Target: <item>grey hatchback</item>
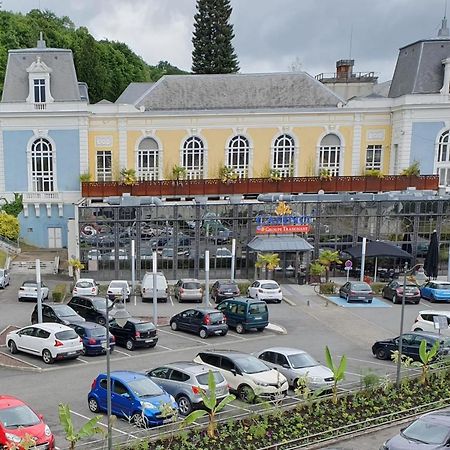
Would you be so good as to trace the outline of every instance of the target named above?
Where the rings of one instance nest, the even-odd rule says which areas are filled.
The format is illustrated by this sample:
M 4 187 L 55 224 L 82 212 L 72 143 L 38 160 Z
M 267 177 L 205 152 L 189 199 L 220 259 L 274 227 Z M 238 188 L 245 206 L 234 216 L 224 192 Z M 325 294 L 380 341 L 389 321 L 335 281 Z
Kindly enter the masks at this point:
M 216 385 L 216 397 L 218 401 L 227 396 L 229 393 L 228 385 L 222 374 L 217 370 L 211 369 L 201 364 L 183 361 L 171 363 L 151 370 L 145 373 L 149 378 L 174 397 L 178 404 L 181 414 L 188 415 L 192 410 L 203 406 L 202 398 L 199 390 L 203 390 L 208 394 L 208 383 L 209 371 L 212 371 Z
M 183 311 L 175 315 L 171 318 L 169 323 L 173 331 L 182 330 L 192 332 L 198 334 L 203 339 L 204 339 L 211 335 L 220 335 L 225 336 L 228 331 L 228 326 L 226 323 L 226 319 L 223 313 L 213 308 L 197 308 Z
M 373 293 L 372 289 L 369 284 L 365 282 L 355 281 L 349 281 L 342 286 L 339 290 L 339 297 L 346 299 L 347 303 L 353 301 L 357 301 L 361 300 L 363 301 L 367 301 L 367 303 L 372 303 L 373 297 Z
M 184 301 L 191 301 L 202 302 L 203 294 L 203 290 L 200 282 L 196 279 L 181 279 L 174 285 L 174 296 L 180 303 Z

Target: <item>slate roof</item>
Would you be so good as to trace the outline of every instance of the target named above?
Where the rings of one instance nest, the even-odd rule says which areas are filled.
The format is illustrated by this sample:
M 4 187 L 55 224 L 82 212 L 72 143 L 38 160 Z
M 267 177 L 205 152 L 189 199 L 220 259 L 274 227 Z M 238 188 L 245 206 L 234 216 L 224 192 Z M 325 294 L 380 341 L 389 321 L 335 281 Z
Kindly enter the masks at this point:
M 2 102 L 25 102 L 29 92 L 29 80 L 27 69 L 32 63 L 36 61 L 38 56 L 52 71 L 50 75 L 50 91 L 55 102 L 64 102 L 81 101 L 80 92 L 74 65 L 72 51 L 67 49 L 44 48 L 36 48 L 12 50 L 8 51 L 8 58 L 3 93 L 2 98 Z
M 446 38 L 436 38 L 438 39 L 421 40 L 406 46 L 400 49 L 394 74 L 391 86 L 389 93 L 389 97 L 397 97 L 409 94 L 424 94 L 439 93 L 443 83 L 444 69 L 442 63 L 443 59 L 450 57 L 450 39 Z
M 149 88 L 155 84 L 154 82 L 131 82 L 127 87 L 117 99 L 114 103 L 121 104 L 130 104 L 135 105 L 140 98 L 149 90 Z
M 235 109 L 296 108 L 334 107 L 344 101 L 328 88 L 305 72 L 296 73 L 241 74 L 201 75 L 166 75 L 147 90 L 134 106 L 145 106 L 145 110 L 200 110 Z
M 295 251 L 304 252 L 313 250 L 313 246 L 304 239 L 298 236 L 280 235 L 273 236 L 269 236 L 265 237 L 259 236 L 254 237 L 247 245 L 251 250 L 262 252 L 285 251 Z

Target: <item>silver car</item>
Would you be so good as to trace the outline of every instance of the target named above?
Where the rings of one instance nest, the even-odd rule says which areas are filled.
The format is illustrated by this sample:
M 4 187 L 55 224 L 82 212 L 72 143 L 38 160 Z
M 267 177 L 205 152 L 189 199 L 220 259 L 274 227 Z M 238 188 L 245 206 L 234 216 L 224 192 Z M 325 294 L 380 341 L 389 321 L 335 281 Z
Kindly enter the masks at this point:
M 229 393 L 228 385 L 221 373 L 204 365 L 193 362 L 175 362 L 150 370 L 146 374 L 149 378 L 161 387 L 175 398 L 179 406 L 180 413 L 187 416 L 192 410 L 203 406 L 202 398 L 200 394 L 200 390 L 204 390 L 208 394 L 208 384 L 209 370 L 213 373 L 216 385 L 216 397 L 218 401 L 227 396 Z
M 10 277 L 9 270 L 5 269 L 0 269 L 0 287 L 3 289 L 10 284 Z
M 174 296 L 180 303 L 184 301 L 193 301 L 202 302 L 203 294 L 203 290 L 200 282 L 196 279 L 181 279 L 174 285 Z
M 313 357 L 303 350 L 293 348 L 277 347 L 273 347 L 258 352 L 254 355 L 264 361 L 269 367 L 277 369 L 281 373 L 287 378 L 289 385 L 295 389 L 298 385 L 299 378 L 306 377 L 309 388 L 313 390 L 320 389 L 328 389 L 332 387 L 333 383 L 333 374 L 331 370 L 324 366 L 319 364 Z

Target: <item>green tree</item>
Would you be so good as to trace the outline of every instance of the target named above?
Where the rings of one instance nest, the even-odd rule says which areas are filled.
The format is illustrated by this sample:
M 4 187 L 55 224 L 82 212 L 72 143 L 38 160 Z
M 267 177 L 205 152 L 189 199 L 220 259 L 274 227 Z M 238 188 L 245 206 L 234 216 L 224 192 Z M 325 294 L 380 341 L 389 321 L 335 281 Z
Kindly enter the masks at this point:
M 23 210 L 23 194 L 14 193 L 14 200 L 10 202 L 5 198 L 0 199 L 5 201 L 5 203 L 0 209 L 6 213 L 15 217 L 18 217 L 19 215 Z
M 330 281 L 329 280 L 329 272 L 331 264 L 335 263 L 339 264 L 342 262 L 339 258 L 339 251 L 325 250 L 318 256 L 320 257 L 316 260 L 325 267 L 325 272 L 326 282 Z
M 342 356 L 340 360 L 339 365 L 335 366 L 329 349 L 327 345 L 325 349 L 326 364 L 329 369 L 333 372 L 333 395 L 332 399 L 333 403 L 337 403 L 337 386 L 338 382 L 343 380 L 345 377 L 345 372 L 347 364 L 347 359 L 345 355 Z
M 268 277 L 268 271 L 272 271 L 277 267 L 278 267 L 280 261 L 279 254 L 275 253 L 267 253 L 263 254 L 258 254 L 257 260 L 255 264 L 256 268 L 265 268 L 266 278 Z
M 1 211 L 0 214 L 0 236 L 16 241 L 18 239 L 20 230 L 19 220 L 14 216 Z
M 208 74 L 235 73 L 239 71 L 239 63 L 232 44 L 232 39 L 234 38 L 233 25 L 229 23 L 230 16 L 232 11 L 229 0 L 197 0 L 196 8 L 197 12 L 194 17 L 194 30 L 192 42 L 194 47 L 192 55 L 192 69 L 195 74 Z

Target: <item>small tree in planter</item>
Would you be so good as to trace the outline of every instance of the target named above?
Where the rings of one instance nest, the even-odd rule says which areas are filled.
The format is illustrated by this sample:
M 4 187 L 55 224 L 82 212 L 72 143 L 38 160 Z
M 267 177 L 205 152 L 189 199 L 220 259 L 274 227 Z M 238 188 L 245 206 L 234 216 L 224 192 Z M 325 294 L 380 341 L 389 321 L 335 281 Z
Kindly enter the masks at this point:
M 410 166 L 406 168 L 401 171 L 400 175 L 407 176 L 420 176 L 420 166 L 418 161 L 414 161 Z
M 280 260 L 279 255 L 276 253 L 268 253 L 264 254 L 258 254 L 258 257 L 256 262 L 255 265 L 257 268 L 264 268 L 265 270 L 266 278 L 268 278 L 268 273 L 269 271 L 273 271 L 276 267 L 278 267 Z
M 338 382 L 344 380 L 345 376 L 345 372 L 347 364 L 347 359 L 345 355 L 342 356 L 340 360 L 339 365 L 336 366 L 333 362 L 333 360 L 329 349 L 327 345 L 325 349 L 326 364 L 329 369 L 333 372 L 333 395 L 332 400 L 335 405 L 337 402 L 337 386 Z
M 276 169 L 271 169 L 270 172 L 269 177 L 271 181 L 280 181 L 282 180 L 282 176 L 280 170 Z
M 310 277 L 309 282 L 312 283 L 321 283 L 321 276 L 325 273 L 326 269 L 320 262 L 316 261 L 315 261 L 310 264 L 309 269 L 309 273 Z
M 80 260 L 73 258 L 68 261 L 69 266 L 72 267 L 73 271 L 73 275 L 75 283 L 79 278 L 80 276 L 80 271 L 85 267 L 83 263 L 82 264 Z
M 186 179 L 187 173 L 187 169 L 184 167 L 179 165 L 175 165 L 172 167 L 171 176 L 172 180 L 178 183 Z
M 329 280 L 329 272 L 331 264 L 335 263 L 339 264 L 342 262 L 339 258 L 339 252 L 337 251 L 328 250 L 324 250 L 320 255 L 317 261 L 325 267 L 325 272 L 326 280 L 327 284 Z
M 323 168 L 319 170 L 319 177 L 321 181 L 329 181 L 332 179 L 332 175 L 330 170 L 328 169 Z
M 380 178 L 380 179 L 384 178 L 384 175 L 380 170 L 376 169 L 367 169 L 366 171 L 365 169 L 364 175 L 366 176 Z
M 227 166 L 223 165 L 225 166 L 220 167 L 219 172 L 219 177 L 223 183 L 233 183 L 237 181 L 239 177 L 239 175 L 233 167 Z
M 122 183 L 129 186 L 129 185 L 133 185 L 137 180 L 137 178 L 135 169 L 130 169 L 123 168 L 120 172 L 120 178 Z
M 87 173 L 80 174 L 79 178 L 80 182 L 90 182 L 91 180 L 91 176 L 89 172 L 85 172 Z
M 424 339 L 420 342 L 419 351 L 420 362 L 415 362 L 411 365 L 421 368 L 421 373 L 420 382 L 425 385 L 428 385 L 428 380 L 430 365 L 435 358 L 438 352 L 440 344 L 437 340 L 432 347 L 427 351 L 427 341 Z

